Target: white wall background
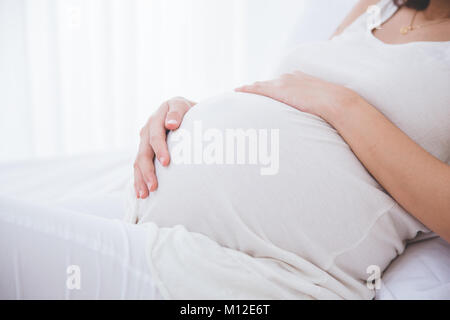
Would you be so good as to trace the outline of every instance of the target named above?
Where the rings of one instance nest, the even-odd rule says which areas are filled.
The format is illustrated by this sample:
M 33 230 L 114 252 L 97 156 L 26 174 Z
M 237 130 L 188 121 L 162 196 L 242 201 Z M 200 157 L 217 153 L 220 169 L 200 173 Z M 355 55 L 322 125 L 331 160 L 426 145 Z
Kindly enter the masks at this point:
M 23 158 L 74 154 L 136 147 L 138 130 L 150 114 L 165 100 L 173 96 L 181 95 L 197 101 L 248 82 L 266 78 L 268 73 L 285 52 L 287 40 L 293 33 L 297 41 L 328 37 L 355 0 L 130 0 L 0 0 L 0 161 L 9 161 Z M 317 29 L 316 20 L 323 21 L 323 27 Z

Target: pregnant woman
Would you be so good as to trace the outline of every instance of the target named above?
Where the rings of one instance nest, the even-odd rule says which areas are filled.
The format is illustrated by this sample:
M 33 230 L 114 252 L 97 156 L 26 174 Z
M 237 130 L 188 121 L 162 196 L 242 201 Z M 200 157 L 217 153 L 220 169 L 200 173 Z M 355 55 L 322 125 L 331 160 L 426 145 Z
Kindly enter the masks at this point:
M 131 201 L 130 221 L 145 224 L 150 222 L 162 227 L 183 226 L 189 231 L 205 235 L 223 247 L 245 253 L 255 261 L 242 263 L 250 269 L 255 269 L 267 285 L 263 288 L 253 276 L 237 278 L 246 284 L 254 280 L 254 287 L 262 293 L 273 287 L 272 297 L 323 298 L 373 298 L 373 293 L 365 283 L 371 268 L 383 270 L 404 249 L 405 241 L 431 229 L 450 242 L 450 65 L 450 2 L 443 0 L 395 2 L 391 0 L 375 1 L 364 0 L 360 2 L 330 41 L 301 46 L 284 60 L 274 80 L 242 87 L 231 93 L 196 104 L 183 98 L 175 98 L 163 104 L 142 130 L 140 150 L 135 165 L 134 197 L 141 200 Z M 199 122 L 204 129 L 213 128 L 224 134 L 231 129 L 279 131 L 279 168 L 276 174 L 264 177 L 255 166 L 215 164 L 170 163 L 170 150 L 176 149 L 181 139 L 180 131 L 194 133 Z M 174 244 L 174 249 L 153 256 L 154 273 L 159 275 L 166 295 L 180 297 L 206 290 L 206 282 L 215 289 L 208 291 L 214 298 L 222 288 L 231 290 L 236 295 L 245 291 L 240 284 L 231 284 L 236 277 L 235 272 L 210 262 L 209 268 L 201 268 L 199 254 L 182 259 L 185 265 L 196 265 L 183 274 L 169 267 L 176 259 L 167 254 L 179 247 Z M 381 26 L 368 31 L 366 8 L 374 3 L 378 6 L 372 10 L 381 20 Z M 191 277 L 196 279 L 197 289 L 181 284 Z M 176 130 L 165 144 L 166 130 Z
M 285 299 L 373 299 L 383 270 L 405 249 L 406 242 L 421 233 L 434 232 L 450 242 L 450 2 L 446 0 L 361 0 L 330 40 L 300 46 L 284 59 L 272 80 L 256 83 L 196 104 L 184 98 L 175 98 L 163 104 L 142 130 L 140 148 L 134 168 L 134 185 L 129 188 L 127 223 L 68 212 L 41 210 L 23 205 L 17 209 L 5 201 L 0 201 L 0 298 L 66 298 Z M 368 21 L 379 22 L 378 27 L 368 28 Z

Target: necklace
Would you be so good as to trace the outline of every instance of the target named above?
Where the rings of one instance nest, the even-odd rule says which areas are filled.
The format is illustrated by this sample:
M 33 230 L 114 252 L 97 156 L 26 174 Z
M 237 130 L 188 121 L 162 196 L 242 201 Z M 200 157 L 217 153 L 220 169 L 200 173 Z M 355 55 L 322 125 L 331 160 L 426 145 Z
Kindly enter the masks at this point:
M 433 25 L 441 23 L 449 20 L 450 18 L 446 18 L 438 20 L 423 24 L 414 26 L 414 22 L 418 13 L 418 11 L 416 10 L 414 15 L 409 26 L 404 26 L 400 29 L 400 33 L 403 35 L 405 35 L 409 33 L 411 31 Z

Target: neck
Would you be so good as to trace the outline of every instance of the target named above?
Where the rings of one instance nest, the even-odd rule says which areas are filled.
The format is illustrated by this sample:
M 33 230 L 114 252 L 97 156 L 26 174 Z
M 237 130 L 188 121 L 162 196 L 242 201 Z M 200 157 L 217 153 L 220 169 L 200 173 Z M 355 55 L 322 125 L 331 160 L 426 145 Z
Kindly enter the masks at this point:
M 427 9 L 423 11 L 423 14 L 426 20 L 437 20 L 441 19 L 450 18 L 450 1 L 446 0 L 431 0 L 429 5 Z

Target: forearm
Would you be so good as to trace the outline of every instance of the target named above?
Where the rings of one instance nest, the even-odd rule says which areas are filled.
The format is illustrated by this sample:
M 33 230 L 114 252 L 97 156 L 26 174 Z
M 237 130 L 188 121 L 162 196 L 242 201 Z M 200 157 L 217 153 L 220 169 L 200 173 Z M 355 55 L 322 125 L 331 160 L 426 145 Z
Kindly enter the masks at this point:
M 382 114 L 359 96 L 355 96 L 342 106 L 331 108 L 324 114 L 324 118 L 334 126 L 352 149 L 355 154 L 367 169 L 374 177 L 400 205 L 434 231 L 450 242 L 450 166 L 435 158 L 411 139 L 392 123 Z

